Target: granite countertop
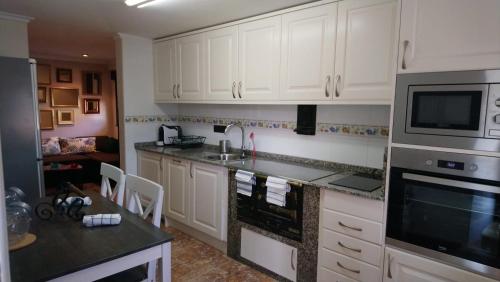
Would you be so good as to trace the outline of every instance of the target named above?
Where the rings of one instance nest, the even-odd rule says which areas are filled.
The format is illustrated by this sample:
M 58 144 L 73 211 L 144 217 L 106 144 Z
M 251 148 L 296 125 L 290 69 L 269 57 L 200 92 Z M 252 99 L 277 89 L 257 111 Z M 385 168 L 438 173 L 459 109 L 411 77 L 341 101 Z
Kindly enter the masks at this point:
M 170 147 L 157 147 L 153 142 L 135 143 L 135 148 L 138 150 L 162 154 L 167 156 L 174 157 L 215 165 L 223 166 L 235 170 L 240 169 L 254 172 L 258 174 L 279 177 L 304 184 L 304 185 L 347 193 L 357 196 L 378 200 L 384 200 L 384 186 L 372 192 L 366 192 L 339 186 L 327 184 L 329 182 L 347 176 L 356 171 L 370 172 L 374 171 L 381 175 L 380 170 L 351 166 L 343 164 L 329 163 L 325 166 L 325 162 L 307 159 L 297 158 L 291 156 L 270 154 L 266 153 L 258 154 L 256 159 L 249 159 L 242 161 L 226 161 L 210 160 L 206 157 L 210 155 L 218 154 L 218 147 L 211 145 L 205 145 L 199 148 L 186 149 L 182 149 Z

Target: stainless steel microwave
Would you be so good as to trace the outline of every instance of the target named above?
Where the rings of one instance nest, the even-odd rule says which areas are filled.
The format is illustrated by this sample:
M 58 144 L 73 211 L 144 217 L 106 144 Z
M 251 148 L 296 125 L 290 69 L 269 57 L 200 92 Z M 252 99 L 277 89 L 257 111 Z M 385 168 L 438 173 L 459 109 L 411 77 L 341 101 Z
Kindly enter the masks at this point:
M 399 143 L 487 151 L 500 151 L 500 70 L 484 70 L 482 71 L 466 71 L 431 73 L 403 74 L 397 76 L 395 101 L 394 106 L 393 143 Z

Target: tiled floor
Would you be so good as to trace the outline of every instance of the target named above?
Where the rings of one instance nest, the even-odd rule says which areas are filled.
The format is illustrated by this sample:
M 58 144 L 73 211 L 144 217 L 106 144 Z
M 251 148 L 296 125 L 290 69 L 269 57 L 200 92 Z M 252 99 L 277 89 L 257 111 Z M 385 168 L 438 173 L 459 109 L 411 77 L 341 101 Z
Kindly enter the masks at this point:
M 276 281 L 262 273 L 255 270 L 228 257 L 220 251 L 177 230 L 169 227 L 163 229 L 175 236 L 172 246 L 172 281 L 211 281 Z

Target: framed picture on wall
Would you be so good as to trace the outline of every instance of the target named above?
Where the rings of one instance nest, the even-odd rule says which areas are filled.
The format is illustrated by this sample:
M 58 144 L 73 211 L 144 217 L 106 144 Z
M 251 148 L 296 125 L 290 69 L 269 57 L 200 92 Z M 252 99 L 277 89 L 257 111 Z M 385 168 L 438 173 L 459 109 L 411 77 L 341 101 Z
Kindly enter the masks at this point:
M 56 70 L 56 80 L 57 82 L 68 83 L 72 83 L 72 69 L 58 68 Z
M 101 75 L 100 73 L 96 72 L 89 71 L 86 71 L 82 72 L 82 94 L 85 95 L 101 95 L 102 82 Z
M 43 130 L 53 130 L 54 128 L 54 123 L 53 110 L 41 110 L 39 111 L 40 129 Z
M 51 83 L 51 66 L 46 64 L 38 64 L 36 65 L 37 73 L 37 83 L 43 85 L 50 85 Z
M 72 107 L 76 108 L 79 107 L 79 89 L 61 88 L 52 88 L 50 89 L 51 95 L 51 106 L 54 107 Z
M 38 101 L 40 103 L 46 103 L 47 101 L 47 87 L 40 86 L 39 85 L 37 89 Z
M 72 110 L 58 110 L 57 119 L 58 126 L 59 125 L 74 125 L 74 111 Z
M 84 99 L 84 114 L 99 114 L 100 112 L 100 100 L 98 99 Z

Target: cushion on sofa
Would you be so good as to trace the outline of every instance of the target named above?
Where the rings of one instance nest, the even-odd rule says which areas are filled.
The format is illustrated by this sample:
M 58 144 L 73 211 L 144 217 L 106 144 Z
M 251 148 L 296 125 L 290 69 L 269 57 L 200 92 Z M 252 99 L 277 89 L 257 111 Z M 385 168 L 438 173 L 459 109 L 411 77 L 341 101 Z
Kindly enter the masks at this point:
M 61 148 L 61 154 L 87 153 L 94 152 L 96 151 L 96 138 L 94 137 L 76 138 L 66 138 L 60 137 L 59 141 Z
M 42 149 L 42 153 L 44 156 L 57 155 L 61 153 L 61 149 L 58 137 L 49 137 L 51 138 L 42 139 L 42 143 L 41 145 Z

